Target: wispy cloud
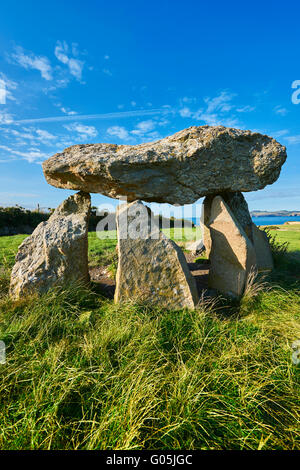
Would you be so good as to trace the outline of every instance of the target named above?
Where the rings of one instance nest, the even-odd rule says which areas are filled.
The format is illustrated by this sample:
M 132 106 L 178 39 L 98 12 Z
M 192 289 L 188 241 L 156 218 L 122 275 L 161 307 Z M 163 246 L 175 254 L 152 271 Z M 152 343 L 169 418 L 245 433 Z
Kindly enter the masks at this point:
M 76 111 L 72 110 L 69 108 L 65 106 L 60 102 L 56 102 L 55 104 L 54 102 L 54 106 L 58 108 L 64 114 L 70 116 L 74 116 L 78 114 Z
M 69 115 L 69 116 L 76 115 L 77 115 L 77 112 L 75 111 L 70 110 L 63 107 L 60 108 L 63 113 Z
M 256 107 L 254 106 L 246 105 L 244 106 L 235 108 L 237 109 L 235 110 L 239 113 L 244 113 L 251 112 L 255 111 Z
M 78 54 L 77 45 L 73 45 L 71 50 L 68 45 L 65 41 L 61 42 L 62 41 L 57 41 L 55 49 L 55 55 L 58 60 L 62 63 L 67 66 L 71 75 L 75 77 L 78 81 L 82 81 L 82 74 L 84 65 L 84 61 L 78 59 L 73 56 Z
M 147 121 L 143 121 L 137 124 L 136 129 L 132 130 L 131 133 L 131 134 L 139 136 L 142 136 L 151 131 L 155 128 L 155 122 L 152 120 L 145 120 Z
M 52 68 L 50 62 L 48 58 L 44 56 L 38 56 L 31 52 L 26 52 L 19 46 L 15 48 L 15 52 L 11 55 L 9 59 L 13 62 L 21 66 L 26 69 L 38 70 L 43 78 L 48 81 L 53 80 Z
M 0 112 L 0 124 L 3 125 L 7 125 L 12 123 L 13 122 L 13 118 L 12 115 L 4 111 Z
M 284 130 L 280 130 L 272 133 L 272 134 L 274 138 L 278 138 L 283 137 L 289 134 L 289 131 L 286 129 L 282 129 Z
M 168 113 L 172 111 L 167 108 L 163 108 L 159 109 L 144 109 L 133 111 L 126 111 L 111 113 L 96 114 L 82 115 L 71 115 L 48 117 L 40 118 L 36 118 L 17 120 L 14 121 L 15 124 L 24 124 L 50 122 L 79 121 L 86 120 L 101 120 L 118 119 L 132 117 L 142 116 L 159 115 L 159 114 L 163 115 Z M 6 122 L 7 125 L 13 121 Z M 1 123 L 5 125 L 5 122 Z
M 204 98 L 204 101 L 207 105 L 206 113 L 210 114 L 217 111 L 223 112 L 227 112 L 231 110 L 233 106 L 230 104 L 232 100 L 236 95 L 237 94 L 230 93 L 226 91 L 222 91 L 219 95 L 213 98 Z
M 20 151 L 15 149 L 8 146 L 0 145 L 0 149 L 5 151 L 6 153 L 5 157 L 9 157 L 15 159 L 16 157 L 20 157 L 25 160 L 26 160 L 30 163 L 36 162 L 38 161 L 39 162 L 50 156 L 46 153 L 42 152 L 38 149 L 34 148 L 30 148 L 25 151 Z
M 300 144 L 300 135 L 294 135 L 292 136 L 287 136 L 285 137 L 286 141 L 290 144 Z
M 38 129 L 31 127 L 26 128 L 25 126 L 20 129 L 13 129 L 8 127 L 1 129 L 6 138 L 12 138 L 15 145 L 20 146 L 24 146 L 28 147 L 28 143 L 32 147 L 42 144 L 48 145 L 54 143 L 58 138 L 46 130 L 42 129 Z
M 13 91 L 17 89 L 17 84 L 15 81 L 8 79 L 8 77 L 2 72 L 0 72 L 0 94 L 2 89 L 3 91 L 3 100 L 0 99 L 0 104 L 6 104 L 7 99 L 8 100 L 17 101 L 14 95 L 13 96 Z
M 82 138 L 95 137 L 99 134 L 94 126 L 87 126 L 80 123 L 74 123 L 69 125 L 64 125 L 64 128 L 71 132 L 75 132 Z
M 206 124 L 214 126 L 215 125 L 237 126 L 239 123 L 238 118 L 234 115 L 234 111 L 237 111 L 236 106 L 231 102 L 236 95 L 227 91 L 222 91 L 220 94 L 212 98 L 208 97 L 204 98 L 205 106 L 195 110 L 188 106 L 186 104 L 193 104 L 194 99 L 185 97 L 179 101 L 185 105 L 180 108 L 179 111 L 180 116 L 184 118 L 192 118 L 198 121 L 202 121 Z M 238 108 L 240 113 L 242 108 Z M 229 112 L 231 116 L 227 116 Z
M 128 140 L 130 136 L 129 132 L 127 131 L 125 127 L 121 126 L 112 126 L 107 129 L 107 134 L 113 136 L 115 136 L 121 140 Z
M 107 68 L 103 68 L 102 71 L 103 73 L 109 76 L 112 76 L 112 72 Z
M 286 116 L 288 114 L 288 110 L 285 108 L 279 105 L 275 107 L 274 110 L 275 113 L 280 115 L 282 116 Z
M 141 121 L 132 129 L 127 129 L 123 126 L 112 126 L 107 129 L 107 134 L 111 136 L 115 136 L 119 139 L 125 141 L 131 141 L 135 143 L 137 138 L 146 141 L 154 140 L 160 138 L 159 133 L 155 131 L 155 127 L 165 125 L 165 122 L 161 120 L 155 120 L 151 119 L 149 120 Z

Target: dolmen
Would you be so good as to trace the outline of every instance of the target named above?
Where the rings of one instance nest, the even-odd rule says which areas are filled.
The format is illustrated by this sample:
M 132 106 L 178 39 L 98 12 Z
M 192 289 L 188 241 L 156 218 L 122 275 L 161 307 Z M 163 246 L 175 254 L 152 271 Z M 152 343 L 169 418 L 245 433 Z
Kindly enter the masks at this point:
M 11 293 L 15 298 L 32 291 L 44 292 L 54 285 L 80 279 L 88 283 L 87 252 L 87 227 L 90 208 L 89 193 L 99 193 L 114 198 L 127 198 L 128 203 L 120 206 L 117 212 L 118 262 L 115 301 L 122 302 L 132 298 L 140 298 L 167 308 L 195 308 L 199 299 L 194 279 L 190 273 L 182 250 L 164 235 L 155 224 L 153 214 L 141 201 L 182 205 L 191 204 L 204 197 L 202 220 L 203 243 L 210 262 L 209 287 L 217 292 L 236 297 L 242 297 L 250 271 L 270 271 L 274 266 L 267 236 L 253 224 L 243 192 L 260 190 L 277 180 L 286 158 L 286 148 L 271 137 L 253 132 L 219 126 L 194 126 L 158 141 L 134 146 L 109 144 L 97 144 L 75 145 L 53 156 L 42 164 L 46 181 L 54 187 L 80 191 L 63 202 L 46 223 L 41 223 L 29 238 L 21 245 L 12 274 Z M 141 230 L 136 230 L 138 223 Z

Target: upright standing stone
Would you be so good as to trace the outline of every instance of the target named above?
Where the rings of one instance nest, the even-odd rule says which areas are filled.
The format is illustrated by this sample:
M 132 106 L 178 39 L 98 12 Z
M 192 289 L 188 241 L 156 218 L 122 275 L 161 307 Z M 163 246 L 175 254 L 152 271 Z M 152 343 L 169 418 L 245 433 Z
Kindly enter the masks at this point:
M 32 234 L 24 240 L 19 249 L 11 276 L 10 293 L 12 297 L 16 299 L 35 292 L 43 293 L 49 290 L 52 286 L 76 281 L 89 282 L 88 263 L 88 223 L 91 205 L 89 193 L 80 192 L 65 200 L 54 212 L 48 220 L 39 224 Z
M 252 243 L 239 223 L 227 205 L 221 197 L 217 195 L 214 199 L 211 206 L 211 216 L 208 224 L 212 240 L 212 247 L 210 255 L 210 260 L 211 264 L 209 276 L 209 286 L 225 294 L 236 297 L 240 297 L 243 293 L 248 275 L 251 269 L 256 267 L 256 257 L 254 248 Z
M 232 213 L 243 229 L 247 236 L 251 241 L 253 240 L 252 227 L 253 224 L 249 210 L 248 205 L 242 193 L 240 192 L 226 192 L 219 194 L 227 205 Z
M 205 248 L 207 259 L 208 257 L 209 259 L 211 250 L 212 242 L 211 238 L 210 229 L 208 226 L 211 214 L 211 207 L 214 196 L 207 196 L 204 200 L 202 207 L 201 222 L 201 226 L 203 237 L 203 241 Z
M 273 259 L 267 234 L 261 230 L 253 223 L 252 225 L 253 241 L 254 246 L 256 254 L 257 262 L 257 268 L 258 272 L 271 271 L 274 267 Z
M 119 258 L 116 281 L 115 301 L 120 302 L 132 299 L 143 299 L 169 309 L 194 308 L 198 301 L 198 295 L 195 281 L 190 272 L 183 253 L 179 247 L 162 233 L 155 222 L 153 213 L 138 200 L 130 204 L 125 204 L 119 207 L 117 213 L 118 251 Z

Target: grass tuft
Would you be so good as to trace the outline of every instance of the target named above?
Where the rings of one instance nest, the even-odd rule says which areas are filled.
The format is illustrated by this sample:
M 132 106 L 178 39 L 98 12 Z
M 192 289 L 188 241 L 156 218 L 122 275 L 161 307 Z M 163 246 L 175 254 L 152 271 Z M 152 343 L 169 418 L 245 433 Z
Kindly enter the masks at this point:
M 278 257 L 282 272 L 263 280 L 250 275 L 244 298 L 240 304 L 226 304 L 224 299 L 209 301 L 202 299 L 195 310 L 170 311 L 139 301 L 118 305 L 77 284 L 55 289 L 42 296 L 12 302 L 7 295 L 10 265 L 1 264 L 0 287 L 0 339 L 6 343 L 7 363 L 0 366 L 0 449 L 7 449 L 245 449 L 300 449 L 300 407 L 299 394 L 300 368 L 291 363 L 292 343 L 300 337 L 300 297 L 299 282 L 295 279 L 283 288 L 282 277 L 289 277 L 285 253 Z

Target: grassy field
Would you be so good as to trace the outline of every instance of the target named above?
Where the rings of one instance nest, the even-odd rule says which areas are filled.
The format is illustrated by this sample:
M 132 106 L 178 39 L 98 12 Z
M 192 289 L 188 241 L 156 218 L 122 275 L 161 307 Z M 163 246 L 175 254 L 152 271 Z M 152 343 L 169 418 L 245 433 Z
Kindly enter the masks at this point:
M 276 269 L 272 275 L 249 286 L 240 304 L 220 298 L 210 302 L 203 300 L 195 311 L 182 310 L 174 312 L 140 303 L 118 306 L 98 295 L 93 287 L 86 289 L 76 285 L 54 290 L 43 296 L 12 302 L 7 295 L 10 271 L 17 248 L 25 236 L 0 237 L 0 338 L 7 345 L 7 363 L 0 366 L 0 449 L 300 449 L 300 369 L 291 362 L 291 343 L 300 337 L 300 229 L 272 230 L 278 239 L 273 245 Z M 116 239 L 98 239 L 94 233 L 89 233 L 89 255 L 91 264 L 110 264 L 114 258 Z M 287 252 L 281 246 L 284 241 L 290 242 Z

